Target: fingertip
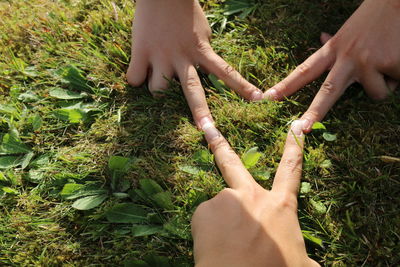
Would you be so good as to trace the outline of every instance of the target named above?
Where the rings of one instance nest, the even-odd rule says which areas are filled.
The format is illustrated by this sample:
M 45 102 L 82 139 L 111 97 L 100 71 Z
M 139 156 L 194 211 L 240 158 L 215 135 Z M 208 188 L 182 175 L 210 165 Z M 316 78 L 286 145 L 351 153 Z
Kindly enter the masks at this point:
M 325 32 L 322 32 L 320 36 L 320 41 L 324 46 L 332 37 L 333 36 Z
M 306 114 L 304 114 L 303 117 L 301 117 L 300 121 L 302 121 L 303 127 L 303 131 L 304 133 L 308 133 L 312 131 L 312 128 L 313 124 L 316 120 L 312 118 Z
M 129 85 L 130 85 L 133 87 L 138 87 L 142 85 L 145 81 L 146 79 L 147 73 L 144 72 L 140 73 L 134 71 L 133 67 L 129 67 L 126 74 L 126 79 Z
M 268 90 L 264 93 L 264 98 L 271 101 L 275 101 L 279 100 L 278 93 L 276 89 L 272 88 Z
M 264 95 L 262 91 L 258 89 L 257 89 L 251 93 L 250 100 L 253 101 L 261 101 L 264 97 Z
M 303 120 L 297 120 L 293 121 L 290 128 L 290 132 L 297 137 L 299 137 L 303 136 L 303 132 L 305 121 Z

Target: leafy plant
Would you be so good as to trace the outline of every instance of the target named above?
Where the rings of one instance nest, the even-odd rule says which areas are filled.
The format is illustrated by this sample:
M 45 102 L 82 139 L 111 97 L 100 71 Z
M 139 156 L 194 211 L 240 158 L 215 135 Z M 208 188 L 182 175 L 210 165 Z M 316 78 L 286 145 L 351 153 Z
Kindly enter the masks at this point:
M 337 137 L 336 134 L 333 134 L 328 132 L 326 127 L 320 122 L 315 122 L 312 127 L 313 130 L 317 132 L 322 132 L 322 136 L 326 141 L 331 142 L 336 141 Z
M 256 168 L 256 166 L 259 161 L 264 155 L 264 154 L 258 151 L 258 147 L 253 147 L 246 151 L 241 157 L 241 159 L 245 167 L 248 169 L 255 179 L 260 180 L 267 180 L 270 178 L 271 174 L 269 170 L 265 168 L 261 167 L 262 168 Z
M 15 130 L 4 135 L 0 147 L 0 169 L 7 169 L 19 166 L 23 169 L 27 167 L 34 156 L 32 149 L 22 142 L 19 137 L 19 133 Z
M 123 178 L 125 174 L 129 171 L 133 163 L 133 159 L 119 156 L 112 156 L 109 160 L 108 165 L 110 177 L 110 189 L 108 190 L 103 188 L 101 184 L 95 182 L 89 181 L 84 184 L 70 183 L 65 184 L 60 193 L 60 196 L 68 200 L 75 200 L 71 207 L 80 210 L 89 210 L 97 207 L 103 203 L 107 199 L 112 196 L 119 198 L 126 198 L 129 196 L 126 192 L 130 187 L 130 182 Z
M 229 0 L 225 2 L 224 15 L 228 16 L 233 15 L 238 15 L 239 18 L 243 19 L 250 15 L 252 13 L 258 8 L 259 4 L 252 0 Z

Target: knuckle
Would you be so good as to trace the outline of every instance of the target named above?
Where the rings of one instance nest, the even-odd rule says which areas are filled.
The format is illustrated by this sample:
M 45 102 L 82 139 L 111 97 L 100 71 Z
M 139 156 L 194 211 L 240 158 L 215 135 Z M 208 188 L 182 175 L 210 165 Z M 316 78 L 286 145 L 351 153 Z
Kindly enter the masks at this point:
M 322 85 L 320 89 L 320 93 L 321 92 L 327 95 L 332 95 L 337 89 L 337 88 L 333 82 L 329 81 L 325 81 Z
M 278 198 L 276 200 L 276 208 L 279 210 L 288 210 L 286 209 L 292 210 L 296 210 L 297 208 L 297 197 L 290 193 L 280 193 Z
M 318 118 L 320 114 L 317 111 L 313 110 L 308 110 L 303 116 L 302 118 L 306 119 L 310 121 L 315 122 L 313 121 L 317 119 L 315 118 Z
M 208 42 L 204 41 L 200 41 L 197 43 L 197 47 L 196 47 L 198 52 L 202 55 L 208 54 L 208 53 L 212 51 L 212 48 Z M 211 37 L 211 34 L 210 35 Z
M 392 56 L 386 55 L 382 61 L 382 63 L 380 65 L 381 69 L 386 70 L 392 70 L 390 69 L 396 68 L 397 63 L 396 61 L 396 57 Z
M 298 167 L 301 163 L 301 161 L 297 158 L 287 158 L 282 161 L 284 162 L 282 162 L 285 167 L 290 169 L 291 170 L 292 170 Z
M 186 80 L 186 85 L 187 89 L 189 92 L 195 90 L 197 90 L 200 86 L 201 88 L 201 84 L 198 78 L 194 77 L 188 77 L 187 82 Z
M 221 161 L 220 166 L 220 168 L 223 169 L 227 169 L 231 168 L 231 167 L 236 165 L 238 163 L 236 159 L 232 157 L 231 158 L 230 156 L 225 158 Z
M 358 55 L 358 61 L 361 67 L 369 66 L 370 65 L 372 60 L 373 60 L 373 56 L 372 56 L 370 51 L 368 50 L 362 50 Z
M 236 196 L 234 190 L 230 188 L 224 188 L 218 195 L 217 194 L 218 198 L 229 198 L 233 196 Z
M 193 115 L 200 120 L 202 118 L 206 117 L 211 116 L 211 114 L 207 106 L 202 106 L 198 105 L 198 106 L 193 107 Z
M 299 65 L 296 69 L 296 71 L 300 74 L 305 75 L 309 73 L 311 68 L 310 69 L 310 65 L 306 62 L 303 62 L 303 63 Z
M 225 79 L 236 73 L 236 71 L 233 67 L 228 64 L 226 64 L 223 68 L 220 74 L 220 78 L 223 79 Z
M 212 200 L 208 200 L 208 201 L 203 202 L 197 206 L 196 210 L 194 212 L 192 218 L 192 223 L 193 223 L 197 221 L 201 219 L 198 218 L 200 218 L 206 214 L 213 210 L 210 206 L 211 202 L 210 201 Z

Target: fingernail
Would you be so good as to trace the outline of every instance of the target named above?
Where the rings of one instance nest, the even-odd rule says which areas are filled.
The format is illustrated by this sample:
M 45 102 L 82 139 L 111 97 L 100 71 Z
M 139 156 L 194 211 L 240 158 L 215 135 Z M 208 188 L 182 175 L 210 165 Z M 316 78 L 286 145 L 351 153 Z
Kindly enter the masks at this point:
M 214 127 L 214 123 L 209 117 L 205 117 L 203 118 L 199 121 L 200 129 L 204 131 L 205 131 L 206 128 Z
M 260 90 L 256 90 L 252 92 L 251 96 L 251 100 L 256 101 L 262 100 L 264 96 L 262 91 Z
M 292 131 L 294 135 L 298 136 L 302 136 L 303 134 L 304 121 L 300 120 L 296 120 L 292 122 L 291 127 L 291 131 Z
M 311 121 L 307 119 L 303 119 L 301 120 L 303 123 L 303 130 L 310 130 L 312 126 Z
M 270 89 L 268 90 L 264 93 L 265 97 L 269 100 L 277 100 L 278 96 L 277 98 L 278 95 L 276 89 Z
M 210 143 L 214 140 L 220 137 L 221 135 L 221 134 L 218 129 L 215 128 L 213 124 L 212 126 L 208 127 L 209 128 L 204 129 L 205 135 L 205 137 L 208 143 Z

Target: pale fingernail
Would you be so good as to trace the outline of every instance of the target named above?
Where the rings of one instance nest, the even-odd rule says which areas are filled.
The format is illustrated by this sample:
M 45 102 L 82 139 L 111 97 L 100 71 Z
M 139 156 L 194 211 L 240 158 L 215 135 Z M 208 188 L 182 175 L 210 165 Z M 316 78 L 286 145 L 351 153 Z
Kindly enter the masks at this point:
M 294 135 L 298 136 L 302 136 L 303 134 L 304 121 L 300 120 L 296 120 L 292 122 L 291 126 L 291 130 Z
M 303 119 L 301 120 L 303 123 L 303 130 L 310 130 L 312 126 L 311 121 L 307 119 Z
M 200 129 L 204 131 L 207 128 L 214 127 L 214 123 L 209 117 L 205 117 L 203 118 L 199 121 Z
M 276 89 L 271 89 L 267 90 L 264 94 L 266 99 L 271 100 L 277 100 L 277 96 L 278 96 Z
M 212 126 L 205 129 L 204 128 L 205 136 L 205 137 L 208 143 L 210 143 L 214 140 L 220 137 L 221 135 L 221 134 L 218 129 L 215 128 L 213 124 Z
M 260 90 L 256 90 L 252 92 L 251 96 L 251 100 L 256 101 L 262 100 L 264 96 L 262 91 Z

